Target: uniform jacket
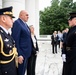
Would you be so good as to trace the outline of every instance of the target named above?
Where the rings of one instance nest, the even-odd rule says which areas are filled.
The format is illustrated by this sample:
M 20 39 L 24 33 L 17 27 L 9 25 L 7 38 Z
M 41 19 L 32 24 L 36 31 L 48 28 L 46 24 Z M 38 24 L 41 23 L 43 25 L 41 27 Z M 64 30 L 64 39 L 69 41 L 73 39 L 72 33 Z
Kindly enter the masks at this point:
M 31 38 L 31 34 L 29 28 L 28 28 L 26 23 L 25 23 L 19 18 L 14 22 L 12 30 L 12 37 L 14 38 L 18 52 L 19 57 L 21 55 L 26 58 L 28 58 L 30 56 L 32 48 Z
M 76 75 L 76 26 L 70 28 L 68 34 L 67 32 L 66 42 L 63 44 L 65 44 L 64 48 L 66 51 L 66 59 L 65 68 L 64 75 Z
M 52 35 L 51 38 L 51 44 L 54 45 L 52 44 L 57 44 L 58 42 L 58 34 L 55 38 L 54 35 Z
M 66 49 L 67 61 L 69 61 L 73 59 L 75 56 L 76 58 L 76 26 L 70 28 L 66 38 Z
M 0 27 L 0 35 L 2 39 L 3 43 L 3 52 L 8 55 L 10 54 L 11 51 L 12 53 L 12 48 L 13 48 L 15 43 L 14 42 L 13 38 L 9 35 Z M 11 62 L 4 64 L 0 64 L 0 75 L 6 75 L 7 72 L 7 75 L 16 75 L 16 67 L 14 58 Z M 1 53 L 0 54 L 0 61 L 8 61 L 12 59 L 12 56 L 8 56 L 8 57 L 4 55 Z M 0 40 L 0 51 L 1 49 L 1 44 L 2 44 Z

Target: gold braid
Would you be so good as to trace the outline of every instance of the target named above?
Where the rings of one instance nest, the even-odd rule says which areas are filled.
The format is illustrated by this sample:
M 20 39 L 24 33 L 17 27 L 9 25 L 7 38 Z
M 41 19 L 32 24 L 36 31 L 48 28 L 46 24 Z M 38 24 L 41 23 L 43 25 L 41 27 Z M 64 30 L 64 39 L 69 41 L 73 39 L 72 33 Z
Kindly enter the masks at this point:
M 11 62 L 15 57 L 16 56 L 18 55 L 15 45 L 14 47 L 11 54 L 5 54 L 3 50 L 3 43 L 1 35 L 0 36 L 1 47 L 1 51 L 0 52 L 6 57 L 10 57 L 11 56 L 13 57 L 9 60 L 5 61 L 0 60 L 1 65 L 2 64 L 6 64 Z

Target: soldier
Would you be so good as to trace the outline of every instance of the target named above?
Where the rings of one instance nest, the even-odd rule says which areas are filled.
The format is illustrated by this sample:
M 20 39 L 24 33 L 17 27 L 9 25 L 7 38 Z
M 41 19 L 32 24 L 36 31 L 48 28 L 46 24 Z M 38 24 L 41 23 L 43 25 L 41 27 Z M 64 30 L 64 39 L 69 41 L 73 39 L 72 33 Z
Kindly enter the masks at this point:
M 63 45 L 66 55 L 66 58 L 65 56 L 66 60 L 65 66 L 63 66 L 64 72 L 63 70 L 63 75 L 76 75 L 76 12 L 74 13 L 75 12 L 71 13 L 70 12 L 70 17 L 68 21 L 69 23 L 70 28 L 68 32 L 66 37 L 66 41 Z
M 11 19 L 16 17 L 13 16 L 12 9 L 12 5 L 11 7 L 7 7 L 7 8 L 0 9 L 0 75 L 17 75 L 16 67 L 15 60 L 15 54 L 16 52 L 15 43 L 13 39 L 8 33 L 8 29 L 11 28 L 12 28 L 13 23 L 13 19 Z

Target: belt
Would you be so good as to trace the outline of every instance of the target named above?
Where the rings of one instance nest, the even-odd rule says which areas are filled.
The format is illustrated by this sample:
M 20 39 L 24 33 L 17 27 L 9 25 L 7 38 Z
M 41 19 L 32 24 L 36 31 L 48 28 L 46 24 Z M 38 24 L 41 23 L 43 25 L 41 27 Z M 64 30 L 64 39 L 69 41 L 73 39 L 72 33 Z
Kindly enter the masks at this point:
M 66 47 L 66 50 L 69 51 L 73 49 L 76 49 L 76 47 Z
M 66 47 L 67 52 L 68 51 L 71 50 L 71 47 Z

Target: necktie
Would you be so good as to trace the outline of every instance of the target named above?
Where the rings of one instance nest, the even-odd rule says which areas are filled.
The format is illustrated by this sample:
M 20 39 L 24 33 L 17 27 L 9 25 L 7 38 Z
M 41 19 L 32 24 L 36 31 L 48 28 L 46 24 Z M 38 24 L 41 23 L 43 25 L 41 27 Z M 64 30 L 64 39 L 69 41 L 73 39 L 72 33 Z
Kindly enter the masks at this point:
M 10 36 L 10 33 L 7 34 Z
M 30 32 L 30 30 L 27 24 L 26 26 L 28 31 Z

